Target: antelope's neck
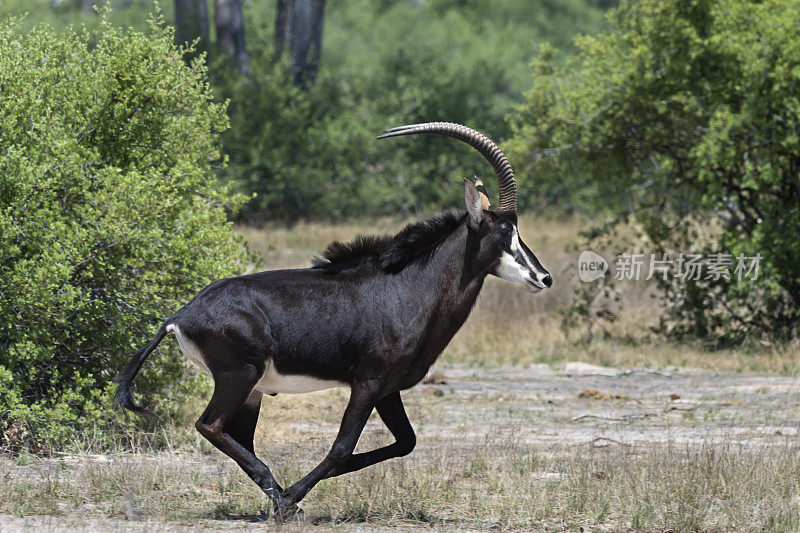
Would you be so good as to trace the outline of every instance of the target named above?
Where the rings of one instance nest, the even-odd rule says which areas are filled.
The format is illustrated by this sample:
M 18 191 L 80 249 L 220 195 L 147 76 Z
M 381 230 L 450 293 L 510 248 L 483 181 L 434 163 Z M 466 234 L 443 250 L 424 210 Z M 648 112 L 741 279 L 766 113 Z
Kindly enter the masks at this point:
M 451 234 L 436 250 L 428 261 L 413 265 L 408 269 L 406 281 L 415 289 L 411 292 L 414 296 L 406 302 L 404 314 L 421 334 L 419 339 L 418 352 L 421 366 L 430 366 L 444 349 L 469 316 L 488 272 L 474 266 L 475 255 L 468 248 L 468 228 L 464 224 Z

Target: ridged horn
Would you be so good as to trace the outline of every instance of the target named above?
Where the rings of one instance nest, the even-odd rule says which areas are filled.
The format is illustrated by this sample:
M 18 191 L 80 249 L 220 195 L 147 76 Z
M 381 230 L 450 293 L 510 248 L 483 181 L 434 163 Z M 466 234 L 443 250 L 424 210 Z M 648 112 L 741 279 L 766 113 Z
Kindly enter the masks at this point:
M 475 130 L 459 124 L 446 122 L 431 122 L 397 127 L 386 130 L 376 138 L 380 139 L 397 136 L 419 134 L 432 134 L 448 136 L 459 140 L 468 144 L 477 150 L 491 165 L 497 178 L 499 187 L 499 194 L 498 211 L 505 212 L 513 212 L 517 210 L 517 197 L 514 173 L 506 157 L 493 141 Z

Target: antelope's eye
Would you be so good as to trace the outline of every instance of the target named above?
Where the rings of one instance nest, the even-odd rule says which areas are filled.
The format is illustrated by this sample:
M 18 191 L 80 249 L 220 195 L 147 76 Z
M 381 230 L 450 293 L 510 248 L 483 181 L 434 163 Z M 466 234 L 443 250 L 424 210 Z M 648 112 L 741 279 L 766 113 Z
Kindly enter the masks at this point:
M 499 225 L 499 230 L 501 234 L 506 235 L 510 234 L 511 232 L 511 226 L 507 223 L 502 221 Z

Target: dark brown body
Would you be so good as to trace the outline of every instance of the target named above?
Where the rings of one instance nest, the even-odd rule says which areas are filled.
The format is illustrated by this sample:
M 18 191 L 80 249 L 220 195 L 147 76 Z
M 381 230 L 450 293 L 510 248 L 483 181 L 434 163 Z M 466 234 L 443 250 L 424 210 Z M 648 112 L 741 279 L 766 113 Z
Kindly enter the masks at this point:
M 260 375 L 271 360 L 277 373 L 303 375 L 350 385 L 368 378 L 381 380 L 381 394 L 407 389 L 419 382 L 467 318 L 485 278 L 493 265 L 485 265 L 482 272 L 464 272 L 467 226 L 462 221 L 424 261 L 413 262 L 397 273 L 387 274 L 370 260 L 336 273 L 327 273 L 320 269 L 268 271 L 214 282 L 164 324 L 177 324 L 183 333 L 194 342 L 203 354 L 212 373 L 244 363 L 251 364 Z
M 280 518 L 295 512 L 297 504 L 320 479 L 350 472 L 412 451 L 416 441 L 399 393 L 419 382 L 466 320 L 489 273 L 523 284 L 534 292 L 550 286 L 553 280 L 518 236 L 513 175 L 505 157 L 493 143 L 473 130 L 444 122 L 398 129 L 388 135 L 405 135 L 419 131 L 453 136 L 473 145 L 492 163 L 501 185 L 500 213 L 482 209 L 485 198 L 470 181 L 465 182 L 466 215 L 447 214 L 409 226 L 395 236 L 358 238 L 349 244 L 333 243 L 310 269 L 263 272 L 214 282 L 165 322 L 150 345 L 135 355 L 120 376 L 117 398 L 121 406 L 139 412 L 148 412 L 135 404 L 130 387 L 145 359 L 168 333 L 175 333 L 184 353 L 214 378 L 214 394 L 195 428 L 230 458 L 234 459 L 272 500 Z M 332 386 L 349 386 L 352 392 L 337 436 L 326 458 L 301 480 L 283 491 L 268 467 L 254 455 L 253 437 L 263 394 L 303 392 Z M 397 442 L 366 453 L 352 453 L 372 409 L 376 410 Z

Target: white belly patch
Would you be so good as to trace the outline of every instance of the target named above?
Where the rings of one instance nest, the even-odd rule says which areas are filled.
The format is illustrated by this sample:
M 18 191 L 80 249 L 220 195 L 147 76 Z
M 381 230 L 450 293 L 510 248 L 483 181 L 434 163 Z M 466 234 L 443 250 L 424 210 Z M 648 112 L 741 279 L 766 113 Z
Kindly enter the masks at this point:
M 347 386 L 347 384 L 339 381 L 330 380 L 326 380 L 304 375 L 280 374 L 275 369 L 272 361 L 268 361 L 265 371 L 258 383 L 256 384 L 255 389 L 266 394 L 279 393 L 293 394 L 304 393 L 333 388 Z
M 296 394 L 347 386 L 343 381 L 326 380 L 304 375 L 281 374 L 276 371 L 271 360 L 267 363 L 265 371 L 254 388 L 262 393 L 269 394 L 275 393 Z M 167 332 L 175 334 L 182 352 L 190 361 L 210 375 L 212 375 L 206 363 L 205 357 L 197 345 L 182 332 L 177 324 L 170 324 L 166 326 Z

